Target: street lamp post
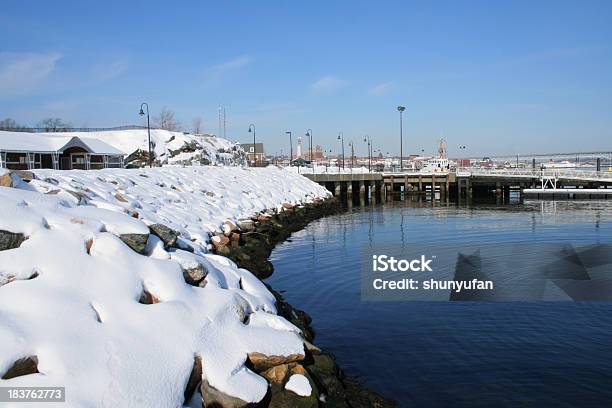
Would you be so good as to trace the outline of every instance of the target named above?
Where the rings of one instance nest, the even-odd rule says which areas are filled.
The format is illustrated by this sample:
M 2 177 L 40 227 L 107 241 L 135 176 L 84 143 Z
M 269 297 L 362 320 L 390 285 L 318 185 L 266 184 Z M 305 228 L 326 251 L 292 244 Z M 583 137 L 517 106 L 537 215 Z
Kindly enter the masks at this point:
M 252 131 L 253 135 L 253 157 L 254 167 L 256 167 L 256 138 L 255 125 L 250 123 L 248 131 L 250 134 Z
M 293 132 L 289 131 L 284 132 L 289 135 L 290 143 L 290 166 L 291 164 L 293 155 L 292 144 L 292 133 Z
M 343 133 L 344 132 L 340 131 L 337 139 L 340 140 L 341 140 L 342 152 L 342 169 L 346 168 L 345 167 L 345 163 L 344 144 Z
M 371 161 L 372 157 L 371 150 L 371 140 L 368 134 L 364 138 L 364 142 L 367 142 L 368 156 L 368 167 L 370 173 L 371 171 Z
M 313 144 L 312 142 L 313 134 L 312 129 L 308 128 L 305 135 L 309 138 L 309 156 L 313 170 L 313 174 L 314 172 L 314 166 L 315 162 L 313 156 L 313 152 L 312 148 Z
M 306 131 L 305 136 L 308 137 L 308 156 L 311 166 L 313 166 L 313 173 L 314 171 L 314 166 L 312 160 L 310 148 L 311 138 L 310 134 L 307 132 Z
M 354 144 L 352 140 L 351 142 L 350 140 L 349 145 L 351 148 L 351 172 L 354 167 Z
M 403 115 L 402 115 L 405 110 L 405 106 L 397 106 L 397 110 L 399 111 L 400 117 L 400 171 L 403 172 L 403 124 L 402 119 Z
M 143 117 L 145 113 L 142 106 L 146 106 L 147 123 L 148 139 L 148 156 L 149 166 L 152 167 L 152 154 L 151 147 L 150 126 L 150 121 L 149 108 L 148 103 L 144 102 L 141 105 L 139 115 Z
M 465 150 L 466 148 L 466 146 L 464 145 L 460 145 L 459 148 L 459 150 Z M 459 167 L 463 167 L 463 161 L 465 160 L 461 159 L 461 166 Z

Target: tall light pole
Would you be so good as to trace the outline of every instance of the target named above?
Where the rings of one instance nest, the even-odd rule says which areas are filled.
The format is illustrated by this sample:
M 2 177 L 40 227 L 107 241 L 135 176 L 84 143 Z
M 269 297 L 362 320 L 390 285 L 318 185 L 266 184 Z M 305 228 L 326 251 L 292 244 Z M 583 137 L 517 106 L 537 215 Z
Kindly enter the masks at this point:
M 148 139 L 148 156 L 149 166 L 152 167 L 152 154 L 151 147 L 150 126 L 150 121 L 149 108 L 148 103 L 144 102 L 141 105 L 139 115 L 143 117 L 145 113 L 142 106 L 146 106 L 147 123 Z
M 352 140 L 351 142 L 350 140 L 349 145 L 351 148 L 351 171 L 354 167 L 354 144 Z
M 312 140 L 313 134 L 312 129 L 308 128 L 305 135 L 308 137 L 309 137 L 309 144 L 310 160 L 313 161 L 313 153 L 312 149 L 313 145 Z
M 405 110 L 405 106 L 397 106 L 397 110 L 399 111 L 400 117 L 400 171 L 403 172 L 403 124 L 402 119 L 403 115 L 402 115 Z
M 248 131 L 250 134 L 252 131 L 253 135 L 253 151 L 254 167 L 256 167 L 256 138 L 255 125 L 250 123 Z
M 312 165 L 313 173 L 315 172 L 315 167 L 316 161 L 313 156 L 313 134 L 312 129 L 308 128 L 305 135 L 309 137 L 309 142 L 310 160 Z
M 290 143 L 290 166 L 291 164 L 293 155 L 292 144 L 292 133 L 293 132 L 289 131 L 284 132 L 289 135 Z
M 464 145 L 460 145 L 459 148 L 459 150 L 465 150 L 466 148 L 466 146 Z M 459 167 L 464 167 L 463 164 L 464 160 L 463 162 L 463 159 L 461 159 L 461 166 Z M 468 166 L 469 168 L 469 165 Z
M 344 144 L 343 133 L 344 132 L 340 131 L 337 139 L 340 140 L 341 140 L 342 152 L 342 169 L 346 168 L 345 167 L 345 163 Z
M 306 131 L 305 136 L 308 137 L 308 154 L 310 163 L 313 168 L 313 174 L 314 172 L 314 165 L 312 161 L 312 154 L 310 149 L 311 139 L 311 135 L 307 132 Z
M 372 157 L 371 150 L 371 140 L 368 134 L 364 138 L 364 142 L 367 142 L 368 156 L 368 167 L 370 173 L 371 171 L 371 161 Z

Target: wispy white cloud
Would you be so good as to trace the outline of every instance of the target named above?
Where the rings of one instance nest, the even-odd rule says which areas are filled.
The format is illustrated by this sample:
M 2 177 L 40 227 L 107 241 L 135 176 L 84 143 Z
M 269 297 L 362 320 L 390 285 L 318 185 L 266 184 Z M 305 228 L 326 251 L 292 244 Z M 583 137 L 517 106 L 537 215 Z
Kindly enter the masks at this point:
M 0 95 L 7 96 L 16 96 L 30 94 L 41 86 L 48 77 L 52 74 L 56 67 L 57 62 L 62 56 L 57 53 L 26 53 L 0 52 Z
M 327 94 L 332 93 L 346 86 L 348 82 L 345 80 L 338 78 L 334 76 L 329 75 L 324 77 L 323 77 L 316 81 L 311 85 L 311 89 L 314 94 Z
M 231 73 L 231 72 L 236 71 L 252 63 L 253 59 L 247 55 L 243 55 L 221 63 L 207 67 L 204 71 L 205 79 L 205 83 L 210 84 L 216 84 L 223 80 L 223 78 Z
M 252 62 L 252 57 L 246 56 L 240 56 L 228 61 L 211 66 L 206 69 L 206 73 L 220 75 L 233 70 L 246 66 Z
M 373 95 L 379 96 L 383 95 L 387 93 L 393 89 L 393 84 L 390 82 L 383 82 L 385 83 L 380 83 L 375 85 L 369 89 L 369 93 Z

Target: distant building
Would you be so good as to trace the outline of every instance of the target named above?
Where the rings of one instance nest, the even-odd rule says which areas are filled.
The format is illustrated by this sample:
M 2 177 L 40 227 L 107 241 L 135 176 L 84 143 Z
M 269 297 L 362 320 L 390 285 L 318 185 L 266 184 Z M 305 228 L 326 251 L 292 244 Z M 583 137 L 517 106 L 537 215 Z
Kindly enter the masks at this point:
M 313 152 L 313 156 L 314 160 L 321 160 L 324 158 L 324 154 L 322 146 L 318 145 L 317 144 Z
M 244 150 L 246 152 L 247 160 L 250 162 L 263 163 L 265 158 L 265 154 L 264 147 L 263 143 L 255 143 L 255 146 L 251 143 L 245 143 L 240 145 Z
M 125 153 L 98 139 L 72 136 L 51 136 L 46 133 L 33 133 L 0 131 L 0 168 L 5 168 L 17 170 L 24 170 L 45 168 L 62 170 L 79 169 L 86 170 L 113 167 L 119 168 L 123 167 L 123 161 Z

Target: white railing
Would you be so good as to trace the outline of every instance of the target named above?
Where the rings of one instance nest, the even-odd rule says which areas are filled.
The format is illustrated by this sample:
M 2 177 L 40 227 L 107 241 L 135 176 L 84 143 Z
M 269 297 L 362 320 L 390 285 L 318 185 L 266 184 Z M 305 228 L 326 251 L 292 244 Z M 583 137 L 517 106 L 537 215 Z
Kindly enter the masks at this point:
M 459 168 L 456 173 L 461 176 L 503 177 L 530 178 L 537 178 L 575 180 L 612 182 L 612 172 L 603 172 L 569 169 L 549 169 L 537 170 L 520 168 L 498 169 L 466 168 Z

